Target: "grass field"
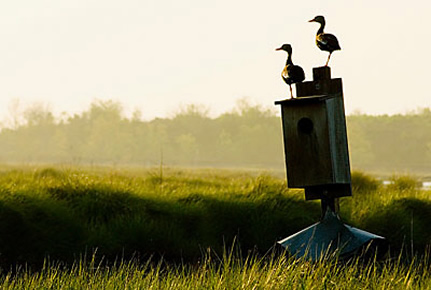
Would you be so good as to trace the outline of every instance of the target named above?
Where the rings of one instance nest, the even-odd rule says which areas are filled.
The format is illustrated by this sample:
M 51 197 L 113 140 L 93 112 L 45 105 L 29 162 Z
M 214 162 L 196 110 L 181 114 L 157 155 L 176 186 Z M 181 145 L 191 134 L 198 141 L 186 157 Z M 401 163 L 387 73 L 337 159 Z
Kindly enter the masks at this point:
M 322 260 L 312 263 L 299 259 L 289 258 L 284 255 L 259 258 L 255 256 L 242 257 L 233 251 L 228 251 L 222 256 L 215 256 L 208 253 L 200 263 L 194 265 L 186 264 L 177 265 L 163 262 L 153 263 L 149 260 L 145 263 L 137 261 L 121 262 L 108 266 L 96 263 L 92 260 L 88 262 L 78 262 L 68 268 L 58 264 L 45 264 L 43 268 L 37 272 L 21 269 L 15 273 L 9 273 L 0 277 L 0 284 L 2 289 L 430 289 L 431 283 L 430 266 L 422 260 L 418 261 L 414 260 L 407 264 L 398 259 L 381 262 L 370 260 L 366 262 L 356 259 L 340 264 L 336 259 L 328 260 Z
M 342 198 L 340 215 L 345 223 L 387 237 L 392 249 L 383 261 L 350 261 L 347 267 L 332 261 L 322 261 L 314 264 L 281 256 L 268 255 L 275 242 L 317 221 L 321 215 L 319 202 L 305 202 L 301 190 L 287 190 L 285 179 L 273 176 L 270 172 L 200 169 L 79 168 L 59 167 L 1 167 L 0 172 L 0 261 L 2 268 L 1 288 L 57 288 L 62 284 L 66 288 L 86 288 L 92 285 L 127 287 L 186 288 L 277 288 L 282 287 L 349 288 L 355 284 L 358 288 L 381 287 L 422 287 L 430 282 L 427 248 L 430 243 L 431 201 L 429 192 L 417 189 L 413 178 L 405 176 L 394 177 L 391 187 L 383 187 L 372 177 L 359 173 L 353 175 L 354 198 Z M 225 249 L 236 241 L 235 251 Z M 83 255 L 91 256 L 96 251 L 95 259 L 84 259 Z

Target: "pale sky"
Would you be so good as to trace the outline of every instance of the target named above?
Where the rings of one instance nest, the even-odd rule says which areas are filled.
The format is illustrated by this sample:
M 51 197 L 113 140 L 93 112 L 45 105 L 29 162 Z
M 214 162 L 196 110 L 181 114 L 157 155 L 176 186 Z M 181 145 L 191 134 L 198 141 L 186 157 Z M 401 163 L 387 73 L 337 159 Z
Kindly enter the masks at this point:
M 315 47 L 315 35 L 319 25 L 307 21 L 318 15 L 325 15 L 327 24 L 325 31 L 336 35 L 343 50 L 334 52 L 330 64 L 333 77 L 343 78 L 346 113 L 357 111 L 373 114 L 394 114 L 431 106 L 430 77 L 431 25 L 428 20 L 431 13 L 431 1 L 326 0 L 314 1 L 176 0 L 16 0 L 0 2 L 0 122 L 6 118 L 12 100 L 19 99 L 23 107 L 36 102 L 48 104 L 57 116 L 63 111 L 74 113 L 86 110 L 95 99 L 120 101 L 124 106 L 127 113 L 140 108 L 144 119 L 170 116 L 182 105 L 197 104 L 209 107 L 212 116 L 231 110 L 239 98 L 248 97 L 252 102 L 272 108 L 274 101 L 289 97 L 289 87 L 279 78 L 286 59 L 286 53 L 274 50 L 285 42 L 293 45 L 293 61 L 304 68 L 307 80 L 312 79 L 312 68 L 324 65 L 328 54 Z

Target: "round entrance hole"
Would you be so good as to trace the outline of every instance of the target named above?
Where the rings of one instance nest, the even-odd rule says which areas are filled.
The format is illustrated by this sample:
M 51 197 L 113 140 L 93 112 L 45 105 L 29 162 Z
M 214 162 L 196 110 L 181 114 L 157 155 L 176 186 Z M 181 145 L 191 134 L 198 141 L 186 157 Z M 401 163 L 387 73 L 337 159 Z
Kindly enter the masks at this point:
M 309 134 L 313 131 L 314 125 L 311 119 L 304 117 L 299 120 L 297 124 L 298 131 L 304 134 Z

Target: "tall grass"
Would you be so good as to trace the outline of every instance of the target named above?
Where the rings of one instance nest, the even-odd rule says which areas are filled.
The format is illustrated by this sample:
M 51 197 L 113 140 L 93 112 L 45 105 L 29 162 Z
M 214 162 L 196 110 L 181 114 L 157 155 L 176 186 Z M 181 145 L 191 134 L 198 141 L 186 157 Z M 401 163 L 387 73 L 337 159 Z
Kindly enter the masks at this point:
M 354 173 L 352 176 L 352 185 L 353 189 L 357 188 L 361 189 L 354 191 L 352 199 L 341 199 L 341 215 L 345 221 L 383 236 L 387 238 L 393 251 L 399 254 L 402 250 L 411 260 L 418 253 L 424 253 L 431 243 L 431 233 L 429 230 L 429 225 L 431 221 L 431 196 L 429 190 L 421 190 L 418 186 L 418 180 L 412 176 L 408 175 L 394 175 L 390 177 L 390 184 L 384 187 L 377 179 L 363 173 Z M 357 179 L 358 175 L 363 176 Z
M 137 253 L 144 257 L 155 254 L 168 260 L 195 261 L 201 257 L 201 249 L 209 247 L 221 252 L 224 243 L 231 243 L 237 236 L 245 252 L 256 247 L 265 251 L 274 245 L 275 241 L 299 230 L 317 220 L 320 214 L 318 204 L 305 202 L 301 193 L 288 191 L 284 181 L 267 175 L 233 171 L 202 170 L 198 171 L 165 169 L 161 180 L 159 170 L 124 169 L 120 170 L 103 169 L 51 168 L 6 169 L 0 173 L 0 261 L 2 265 L 26 263 L 41 265 L 45 256 L 70 262 L 76 259 L 77 255 L 97 248 L 100 254 L 112 260 L 119 256 L 129 257 Z
M 261 254 L 267 252 L 276 242 L 318 221 L 320 216 L 320 206 L 318 202 L 304 201 L 303 190 L 288 190 L 284 179 L 277 178 L 268 173 L 207 169 L 195 170 L 158 168 L 148 170 L 133 168 L 15 167 L 0 168 L 0 265 L 5 269 L 26 264 L 33 269 L 41 269 L 47 256 L 53 261 L 59 260 L 69 265 L 80 259 L 80 254 L 95 250 L 109 262 L 119 258 L 128 260 L 135 256 L 144 261 L 152 256 L 157 260 L 191 262 L 195 263 L 201 259 L 203 249 L 209 248 L 218 253 L 223 252 L 224 244 L 230 244 L 237 238 L 242 252 L 256 251 Z M 353 197 L 341 199 L 341 218 L 345 223 L 386 237 L 391 245 L 391 255 L 408 252 L 409 260 L 424 253 L 431 240 L 429 228 L 431 221 L 431 203 L 429 192 L 409 187 L 398 190 L 374 184 L 374 180 L 364 174 L 363 185 L 354 187 Z M 371 180 L 372 185 L 364 184 Z
M 5 289 L 185 289 L 364 289 L 429 289 L 431 282 L 430 268 L 427 259 L 414 260 L 407 264 L 401 263 L 399 259 L 380 262 L 372 259 L 365 263 L 358 258 L 342 263 L 335 260 L 320 260 L 313 263 L 284 255 L 261 257 L 251 254 L 244 258 L 236 251 L 226 251 L 220 257 L 208 251 L 200 263 L 194 265 L 166 263 L 162 260 L 153 262 L 149 259 L 143 262 L 135 260 L 123 261 L 107 266 L 103 263 L 97 263 L 94 258 L 88 262 L 81 260 L 69 267 L 58 264 L 46 262 L 40 272 L 31 272 L 24 268 L 19 269 L 14 273 L 8 273 L 0 277 L 0 288 Z

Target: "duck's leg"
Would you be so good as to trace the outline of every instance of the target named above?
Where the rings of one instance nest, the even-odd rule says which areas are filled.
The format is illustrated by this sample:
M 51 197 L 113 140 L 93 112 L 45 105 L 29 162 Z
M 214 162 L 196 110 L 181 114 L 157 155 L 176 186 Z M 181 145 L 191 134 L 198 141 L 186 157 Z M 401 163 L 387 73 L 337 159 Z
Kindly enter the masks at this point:
M 291 84 L 289 84 L 291 96 L 291 99 L 293 99 L 293 94 Z
M 332 52 L 330 52 L 328 56 L 328 58 L 325 66 L 329 66 L 328 65 Z

